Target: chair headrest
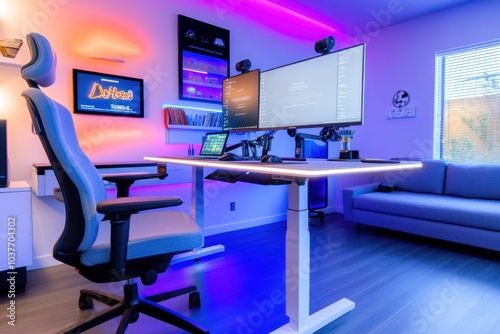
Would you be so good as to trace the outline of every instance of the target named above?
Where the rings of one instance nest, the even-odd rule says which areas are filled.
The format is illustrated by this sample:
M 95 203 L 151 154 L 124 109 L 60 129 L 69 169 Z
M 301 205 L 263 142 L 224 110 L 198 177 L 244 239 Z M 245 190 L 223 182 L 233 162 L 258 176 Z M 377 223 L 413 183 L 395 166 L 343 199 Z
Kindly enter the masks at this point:
M 21 74 L 31 87 L 35 87 L 39 86 L 46 87 L 52 85 L 55 80 L 55 75 L 57 59 L 48 40 L 40 34 L 34 32 L 27 34 L 26 38 L 28 46 L 30 50 L 31 58 L 29 62 L 21 67 Z

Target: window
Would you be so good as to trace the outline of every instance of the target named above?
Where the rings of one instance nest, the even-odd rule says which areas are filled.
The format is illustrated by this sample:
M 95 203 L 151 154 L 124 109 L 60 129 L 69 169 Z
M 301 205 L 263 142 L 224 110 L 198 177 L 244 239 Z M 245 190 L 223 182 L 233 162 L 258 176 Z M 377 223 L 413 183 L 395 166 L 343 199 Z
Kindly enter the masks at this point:
M 434 158 L 465 162 L 500 162 L 500 39 L 493 42 L 436 54 L 435 116 L 434 129 Z

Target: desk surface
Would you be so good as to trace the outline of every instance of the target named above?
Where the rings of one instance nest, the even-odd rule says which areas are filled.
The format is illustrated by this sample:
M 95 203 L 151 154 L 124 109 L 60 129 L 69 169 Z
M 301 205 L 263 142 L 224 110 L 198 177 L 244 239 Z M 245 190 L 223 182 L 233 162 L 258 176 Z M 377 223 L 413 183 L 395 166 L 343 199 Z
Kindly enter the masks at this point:
M 310 289 L 310 265 L 311 261 L 308 210 L 308 187 L 306 182 L 292 182 L 288 187 L 288 199 L 286 245 L 286 287 L 286 313 L 289 318 L 289 322 L 272 333 L 274 334 L 289 333 L 313 333 L 356 307 L 353 301 L 343 298 L 313 314 L 309 313 Z M 205 167 L 219 169 L 238 170 L 282 176 L 294 177 L 298 179 L 333 175 L 404 170 L 422 167 L 420 162 L 404 162 L 393 164 L 352 162 L 348 161 L 329 161 L 322 159 L 308 159 L 305 163 L 288 161 L 281 163 L 269 164 L 258 161 L 225 161 L 201 159 L 195 159 L 187 157 L 144 157 L 145 160 L 150 161 L 199 167 L 194 169 L 195 179 L 193 183 L 193 192 L 195 201 L 195 211 L 198 218 L 198 209 L 203 220 L 204 205 L 203 184 L 200 171 Z M 267 201 L 269 205 L 274 205 L 273 201 Z
M 411 161 L 403 161 L 400 163 L 364 163 L 357 161 L 328 161 L 324 159 L 309 159 L 305 162 L 297 161 L 286 161 L 282 163 L 274 163 L 270 164 L 257 161 L 223 161 L 207 159 L 197 159 L 182 157 L 173 157 L 149 156 L 144 158 L 147 161 L 187 165 L 192 166 L 234 170 L 242 170 L 261 173 L 283 175 L 299 177 L 320 177 L 324 176 L 375 172 L 392 171 L 421 168 L 421 162 Z

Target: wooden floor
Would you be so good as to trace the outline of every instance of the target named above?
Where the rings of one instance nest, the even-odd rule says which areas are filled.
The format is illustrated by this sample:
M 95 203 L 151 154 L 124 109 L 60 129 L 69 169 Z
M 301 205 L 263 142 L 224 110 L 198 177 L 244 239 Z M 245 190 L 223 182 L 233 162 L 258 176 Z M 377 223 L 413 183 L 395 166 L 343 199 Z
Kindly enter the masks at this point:
M 345 222 L 338 213 L 326 217 L 325 223 L 311 224 L 311 314 L 344 296 L 356 303 L 356 308 L 324 328 L 317 333 L 500 333 L 500 254 L 364 226 L 359 234 L 354 224 Z M 155 285 L 141 288 L 142 293 L 149 294 L 189 284 L 196 284 L 201 292 L 202 308 L 189 311 L 187 295 L 162 303 L 196 320 L 210 329 L 213 334 L 253 334 L 268 333 L 287 322 L 283 297 L 285 272 L 284 256 L 286 223 L 278 223 L 260 227 L 207 237 L 206 245 L 224 244 L 226 252 L 204 258 L 197 262 L 176 264 L 160 277 Z M 53 333 L 104 308 L 97 302 L 94 310 L 79 311 L 77 303 L 80 288 L 93 288 L 121 295 L 122 284 L 90 284 L 65 264 L 28 272 L 28 287 L 16 295 L 16 328 L 7 324 L 7 298 L 4 293 L 0 298 L 0 333 Z M 184 333 L 166 324 L 143 315 L 138 322 L 130 325 L 127 333 Z M 92 333 L 114 333 L 118 323 L 116 319 L 87 332 Z

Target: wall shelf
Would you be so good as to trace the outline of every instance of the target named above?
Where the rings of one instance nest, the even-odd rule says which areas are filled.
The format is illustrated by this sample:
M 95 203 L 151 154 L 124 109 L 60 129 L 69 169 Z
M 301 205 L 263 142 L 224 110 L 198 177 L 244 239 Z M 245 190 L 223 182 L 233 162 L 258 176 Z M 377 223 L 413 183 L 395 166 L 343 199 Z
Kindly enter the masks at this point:
M 4 58 L 0 60 L 0 66 L 11 67 L 15 68 L 19 68 L 23 65 L 17 63 L 13 60 L 11 60 L 8 58 Z
M 167 129 L 176 126 L 176 128 L 201 128 L 199 127 L 208 128 L 221 128 L 222 124 L 222 111 L 219 109 L 213 109 L 190 107 L 167 105 L 163 105 L 164 115 L 164 122 Z
M 218 124 L 222 125 L 222 113 L 220 109 L 204 108 L 191 107 L 187 106 L 169 105 L 163 105 L 164 115 L 164 124 L 166 131 L 166 144 L 174 144 L 199 143 L 201 139 L 200 132 L 198 131 L 207 132 L 221 131 L 221 126 L 211 126 L 201 125 L 202 124 Z M 193 125 L 193 123 L 199 123 L 200 125 Z
M 219 130 L 220 132 L 221 128 L 219 127 L 210 127 L 204 126 L 186 125 L 177 125 L 169 124 L 167 130 L 170 129 L 175 129 L 194 130 L 204 130 L 202 131 Z

